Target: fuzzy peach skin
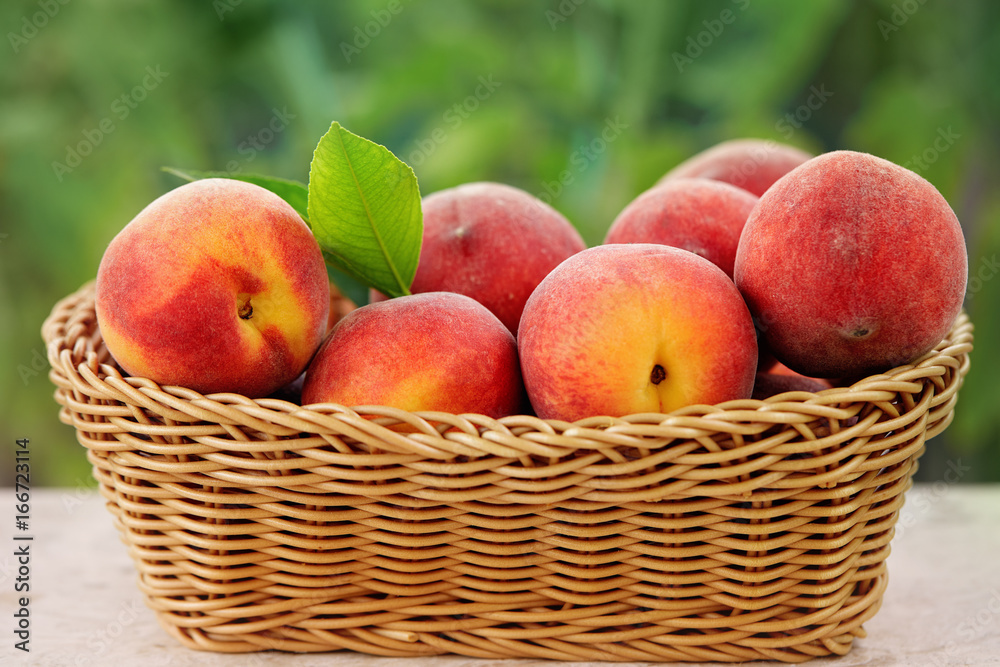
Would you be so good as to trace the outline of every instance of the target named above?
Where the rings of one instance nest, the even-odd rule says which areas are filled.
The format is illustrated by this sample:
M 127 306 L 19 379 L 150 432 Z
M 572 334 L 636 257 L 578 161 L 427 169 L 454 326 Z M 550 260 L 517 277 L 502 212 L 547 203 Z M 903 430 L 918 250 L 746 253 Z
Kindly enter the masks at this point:
M 718 266 L 731 278 L 739 239 L 743 227 L 758 198 L 745 190 L 721 181 L 699 178 L 675 178 L 661 183 L 641 194 L 626 206 L 612 223 L 603 243 L 659 243 L 685 249 L 706 258 Z
M 180 186 L 150 203 L 110 242 L 98 269 L 96 285 L 96 311 L 101 334 L 112 356 L 127 373 L 151 379 L 162 385 L 180 385 L 204 393 L 231 392 L 262 398 L 295 379 L 305 368 L 323 339 L 330 305 L 328 274 L 318 243 L 297 212 L 281 198 L 260 186 L 229 179 L 204 179 Z
M 962 229 L 952 209 L 934 186 L 916 174 L 879 157 L 852 151 L 834 151 L 814 158 L 780 179 L 761 199 L 745 225 L 736 257 L 735 278 L 774 357 L 791 369 L 806 376 L 846 378 L 871 375 L 911 361 L 933 348 L 947 334 L 962 306 L 967 280 L 967 256 Z
M 302 395 L 302 404 L 334 403 L 346 406 L 383 405 L 410 411 L 434 411 L 482 414 L 497 418 L 519 412 L 524 404 L 524 394 L 514 337 L 495 315 L 472 298 L 453 293 L 435 292 L 404 296 L 363 306 L 346 315 L 330 333 L 307 370 Z
M 688 251 L 658 244 L 599 245 L 570 257 L 545 278 L 527 302 L 520 325 L 518 341 L 523 376 L 529 399 L 538 417 L 571 421 L 592 416 L 620 416 L 632 413 L 667 412 L 692 404 L 710 404 L 751 396 L 757 364 L 756 338 L 751 317 L 733 282 L 713 263 Z
M 564 259 L 584 249 L 585 244 L 578 232 L 563 215 L 531 194 L 509 185 L 477 181 L 430 194 L 422 202 L 424 227 L 421 254 L 411 289 L 413 293 L 440 291 L 454 292 L 470 296 L 487 307 L 515 334 L 525 302 L 539 282 Z M 372 293 L 372 301 L 383 299 L 382 295 Z
M 721 142 L 689 158 L 672 169 L 663 176 L 660 182 L 675 178 L 701 177 L 726 182 L 746 190 L 759 197 L 780 177 L 811 158 L 811 154 L 793 146 L 770 140 L 747 138 Z

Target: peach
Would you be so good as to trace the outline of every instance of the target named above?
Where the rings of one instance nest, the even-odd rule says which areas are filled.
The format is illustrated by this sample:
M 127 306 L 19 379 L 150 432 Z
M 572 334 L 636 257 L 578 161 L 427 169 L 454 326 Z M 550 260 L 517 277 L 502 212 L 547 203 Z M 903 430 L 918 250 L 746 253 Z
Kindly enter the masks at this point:
M 853 151 L 834 151 L 811 159 L 782 178 L 763 195 L 746 223 L 737 253 L 734 276 L 774 357 L 791 369 L 806 376 L 847 378 L 874 374 L 911 361 L 933 348 L 948 332 L 962 306 L 967 278 L 967 254 L 960 222 L 942 195 L 927 181 L 910 171 L 881 158 Z
M 467 296 L 443 291 L 397 297 L 363 306 L 345 315 L 329 334 L 307 370 L 302 395 L 302 404 L 334 403 L 346 406 L 383 405 L 410 411 L 440 411 L 452 413 L 477 413 L 497 418 L 518 412 L 523 404 L 524 395 L 515 340 L 512 333 L 484 306 Z
M 101 260 L 96 278 L 96 311 L 101 334 L 112 356 L 126 373 L 151 379 L 162 385 L 181 385 L 203 393 L 231 392 L 253 397 L 265 396 L 294 380 L 305 368 L 321 342 L 326 329 L 330 300 L 327 270 L 319 245 L 306 224 L 291 206 L 272 192 L 253 184 L 222 178 L 194 181 L 166 193 L 145 207 L 110 243 Z
M 779 364 L 773 370 L 766 372 L 758 372 L 755 379 L 752 398 L 761 400 L 779 394 L 791 391 L 819 392 L 833 386 L 828 380 L 808 377 L 794 372 Z
M 624 208 L 609 228 L 603 243 L 658 243 L 685 249 L 708 259 L 731 277 L 740 234 L 748 216 L 758 198 L 745 190 L 724 182 L 701 178 L 675 178 L 663 182 L 641 194 Z
M 757 362 L 756 338 L 751 317 L 733 282 L 713 263 L 686 250 L 658 244 L 619 244 L 593 247 L 565 260 L 541 282 L 527 302 L 520 324 L 518 342 L 523 376 L 529 400 L 539 417 L 571 421 L 591 416 L 616 416 L 644 412 L 665 413 L 690 404 L 710 404 L 751 396 Z
M 662 177 L 661 182 L 674 178 L 689 177 L 699 177 L 722 181 L 742 188 L 759 197 L 780 177 L 809 159 L 812 155 L 796 147 L 770 140 L 748 138 L 724 141 L 693 156 L 679 164 Z
M 477 181 L 430 194 L 423 199 L 423 237 L 421 254 L 411 289 L 413 293 L 443 291 L 464 294 L 485 305 L 515 334 L 525 302 L 539 282 L 563 260 L 585 248 L 585 243 L 570 222 L 556 210 L 531 194 L 509 185 Z M 372 301 L 385 298 L 373 292 Z

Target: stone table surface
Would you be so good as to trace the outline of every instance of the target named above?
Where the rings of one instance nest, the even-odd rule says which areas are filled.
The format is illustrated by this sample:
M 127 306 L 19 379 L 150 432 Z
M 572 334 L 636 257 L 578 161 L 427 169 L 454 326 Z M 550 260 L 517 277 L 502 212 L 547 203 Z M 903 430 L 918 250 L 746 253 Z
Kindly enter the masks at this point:
M 341 651 L 319 654 L 264 653 L 229 655 L 192 651 L 180 645 L 162 630 L 137 589 L 135 570 L 96 489 L 32 489 L 29 531 L 16 531 L 14 489 L 6 488 L 0 496 L 4 498 L 0 534 L 0 666 L 150 666 L 289 667 L 524 667 L 601 665 L 613 663 L 561 663 L 539 660 L 487 660 L 453 656 L 430 658 L 386 658 Z M 824 667 L 911 665 L 1000 665 L 1000 485 L 968 485 L 941 483 L 918 485 L 907 494 L 888 561 L 889 584 L 880 612 L 864 626 L 868 637 L 856 640 L 847 656 L 812 660 L 809 664 Z M 25 542 L 13 538 L 30 534 L 30 653 L 15 649 L 17 624 L 19 563 L 15 551 Z M 750 664 L 762 667 L 779 663 L 761 661 Z

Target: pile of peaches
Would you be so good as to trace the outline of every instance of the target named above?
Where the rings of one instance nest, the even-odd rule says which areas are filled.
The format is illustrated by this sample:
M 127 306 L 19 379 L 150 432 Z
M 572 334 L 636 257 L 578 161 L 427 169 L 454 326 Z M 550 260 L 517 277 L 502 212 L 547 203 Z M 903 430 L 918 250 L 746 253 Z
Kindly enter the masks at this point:
M 610 224 L 603 243 L 590 248 L 562 214 L 526 191 L 500 183 L 469 183 L 423 197 L 423 246 L 410 294 L 389 299 L 372 290 L 370 302 L 344 314 L 331 312 L 331 284 L 322 252 L 307 225 L 290 205 L 267 189 L 238 180 L 211 178 L 182 185 L 149 204 L 110 242 L 97 271 L 96 306 L 101 335 L 115 361 L 127 373 L 209 394 L 229 391 L 253 398 L 294 395 L 301 404 L 385 405 L 407 410 L 489 415 L 532 414 L 572 422 L 585 417 L 668 412 L 688 405 L 767 397 L 789 390 L 816 391 L 913 361 L 942 341 L 962 307 L 968 271 L 964 236 L 954 212 L 934 186 L 912 171 L 870 154 L 843 150 L 814 155 L 774 142 L 749 139 L 724 142 L 686 160 L 627 205 Z

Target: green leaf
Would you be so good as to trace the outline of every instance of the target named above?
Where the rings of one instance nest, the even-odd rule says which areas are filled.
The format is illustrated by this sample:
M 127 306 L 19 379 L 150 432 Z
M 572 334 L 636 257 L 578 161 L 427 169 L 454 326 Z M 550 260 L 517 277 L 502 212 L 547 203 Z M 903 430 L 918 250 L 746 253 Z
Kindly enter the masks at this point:
M 408 294 L 418 264 L 423 230 L 419 188 L 413 170 L 384 147 L 349 132 L 334 121 L 330 129 L 319 141 L 311 164 L 308 189 L 308 215 L 314 233 L 329 262 L 336 268 L 391 297 Z
M 228 178 L 248 182 L 263 187 L 278 195 L 294 208 L 308 224 L 309 220 L 307 212 L 308 192 L 306 185 L 293 180 L 272 177 L 256 174 L 232 174 L 228 172 L 185 170 L 165 166 L 162 170 L 186 180 L 191 181 L 208 178 Z

